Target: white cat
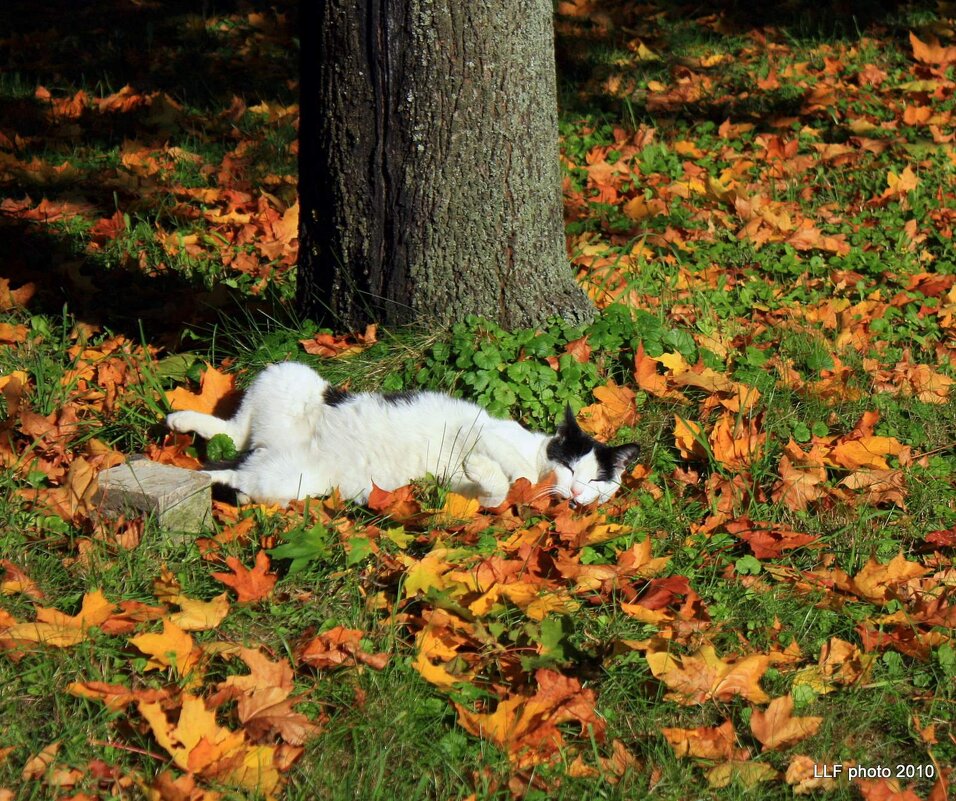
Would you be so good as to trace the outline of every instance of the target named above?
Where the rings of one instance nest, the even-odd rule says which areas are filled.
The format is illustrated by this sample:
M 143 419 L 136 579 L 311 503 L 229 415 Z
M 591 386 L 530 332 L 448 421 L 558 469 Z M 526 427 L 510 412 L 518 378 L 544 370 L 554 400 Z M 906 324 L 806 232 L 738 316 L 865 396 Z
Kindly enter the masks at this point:
M 609 499 L 619 487 L 623 469 L 638 453 L 637 445 L 606 446 L 582 432 L 569 408 L 554 437 L 528 431 L 516 422 L 495 418 L 475 404 L 434 392 L 353 393 L 334 387 L 308 366 L 290 362 L 271 365 L 255 378 L 231 421 L 192 411 L 173 412 L 167 418 L 167 426 L 177 432 L 194 432 L 206 439 L 226 433 L 245 454 L 235 469 L 207 470 L 214 482 L 232 487 L 254 501 L 284 504 L 293 499 L 328 495 L 336 486 L 343 497 L 365 503 L 374 485 L 390 491 L 432 473 L 455 492 L 479 499 L 486 508 L 501 504 L 514 480 L 524 477 L 535 484 L 553 471 L 557 480 L 549 491 L 583 505 Z

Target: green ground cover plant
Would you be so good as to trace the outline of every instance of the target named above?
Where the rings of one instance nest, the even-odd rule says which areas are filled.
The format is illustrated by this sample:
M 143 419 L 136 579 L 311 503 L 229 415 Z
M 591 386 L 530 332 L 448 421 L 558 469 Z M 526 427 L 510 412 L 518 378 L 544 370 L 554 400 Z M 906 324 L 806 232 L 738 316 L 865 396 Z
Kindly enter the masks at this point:
M 86 4 L 67 31 L 50 8 L 36 7 L 0 32 L 0 488 L 0 799 L 500 799 L 813 797 L 942 801 L 951 796 L 956 747 L 955 412 L 956 265 L 955 18 L 946 4 L 870 9 L 857 19 L 789 3 L 755 22 L 735 3 L 710 8 L 565 0 L 556 9 L 566 230 L 574 272 L 601 312 L 591 325 L 508 331 L 474 317 L 441 331 L 327 330 L 291 314 L 297 246 L 295 4 Z M 267 362 L 300 359 L 351 389 L 448 391 L 547 431 L 570 404 L 582 426 L 603 440 L 643 446 L 621 492 L 602 508 L 575 509 L 520 483 L 499 510 L 482 509 L 429 478 L 356 506 L 332 497 L 276 508 L 216 501 L 211 529 L 184 539 L 148 518 L 106 519 L 96 513 L 96 473 L 135 453 L 182 468 L 232 456 L 227 438 L 203 443 L 164 430 L 166 411 L 227 401 Z

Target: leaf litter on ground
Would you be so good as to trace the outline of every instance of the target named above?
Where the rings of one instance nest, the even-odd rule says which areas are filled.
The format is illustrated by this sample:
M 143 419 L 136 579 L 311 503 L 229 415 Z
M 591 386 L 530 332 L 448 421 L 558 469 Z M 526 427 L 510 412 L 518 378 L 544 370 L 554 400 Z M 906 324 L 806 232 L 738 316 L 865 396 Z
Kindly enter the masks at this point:
M 572 388 L 582 426 L 605 440 L 640 431 L 646 454 L 605 509 L 577 510 L 524 483 L 495 511 L 426 484 L 373 493 L 365 510 L 331 498 L 282 509 L 215 504 L 215 529 L 159 573 L 147 521 L 99 519 L 95 506 L 96 476 L 136 445 L 154 460 L 196 469 L 204 456 L 189 437 L 159 432 L 158 418 L 167 408 L 221 409 L 247 370 L 243 361 L 189 354 L 167 373 L 159 360 L 182 348 L 184 326 L 223 306 L 223 289 L 257 302 L 272 290 L 289 299 L 299 217 L 294 171 L 297 106 L 287 95 L 252 103 L 230 90 L 196 105 L 131 73 L 111 92 L 46 77 L 57 46 L 34 65 L 31 35 L 15 28 L 5 42 L 32 84 L 14 102 L 31 112 L 0 126 L 0 241 L 27 241 L 57 256 L 39 269 L 18 246 L 0 279 L 0 383 L 6 415 L 0 426 L 0 452 L 12 491 L 0 578 L 0 660 L 15 666 L 82 664 L 53 686 L 58 698 L 85 698 L 121 717 L 95 721 L 82 749 L 47 726 L 40 742 L 15 729 L 0 744 L 0 799 L 21 782 L 87 799 L 136 788 L 149 798 L 209 799 L 221 791 L 308 798 L 309 764 L 334 720 L 363 712 L 374 672 L 425 691 L 448 711 L 441 724 L 499 752 L 502 762 L 477 762 L 468 792 L 536 797 L 604 784 L 674 797 L 761 784 L 761 791 L 850 793 L 845 780 L 819 776 L 820 766 L 841 760 L 918 764 L 919 774 L 856 781 L 862 798 L 944 799 L 956 750 L 952 708 L 956 658 L 952 552 L 956 270 L 953 260 L 953 22 L 945 8 L 892 25 L 877 20 L 858 37 L 794 36 L 786 24 L 757 26 L 723 11 L 679 16 L 669 7 L 559 2 L 558 47 L 578 82 L 561 120 L 567 239 L 578 279 L 609 320 L 622 320 L 613 352 L 602 328 L 569 332 L 548 352 L 521 351 L 520 359 L 569 382 L 593 369 L 593 385 Z M 201 20 L 213 77 L 242 69 L 229 48 L 238 42 L 263 74 L 295 79 L 289 3 L 266 12 L 237 12 Z M 383 345 L 375 326 L 363 332 L 291 331 L 284 355 L 347 362 Z M 50 275 L 66 288 L 75 325 L 51 313 Z M 359 610 L 346 615 L 336 589 L 351 583 Z M 115 267 L 143 279 L 117 291 Z M 891 719 L 901 735 L 892 746 L 879 739 Z M 148 326 L 119 332 L 112 327 L 137 315 Z M 109 578 L 126 564 L 134 570 L 129 584 Z M 153 291 L 175 276 L 179 294 Z M 109 744 L 124 755 L 110 766 Z

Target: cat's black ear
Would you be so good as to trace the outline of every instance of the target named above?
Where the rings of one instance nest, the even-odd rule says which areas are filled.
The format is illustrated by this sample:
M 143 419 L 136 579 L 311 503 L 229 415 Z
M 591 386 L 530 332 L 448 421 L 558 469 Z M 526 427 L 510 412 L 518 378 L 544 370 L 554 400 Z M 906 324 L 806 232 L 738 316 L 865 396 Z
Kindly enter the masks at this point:
M 614 462 L 617 468 L 623 470 L 636 459 L 640 451 L 640 447 L 636 443 L 614 446 Z
M 574 413 L 570 404 L 566 404 L 562 421 L 559 423 L 556 434 L 559 437 L 565 437 L 572 432 L 579 431 L 580 429 Z

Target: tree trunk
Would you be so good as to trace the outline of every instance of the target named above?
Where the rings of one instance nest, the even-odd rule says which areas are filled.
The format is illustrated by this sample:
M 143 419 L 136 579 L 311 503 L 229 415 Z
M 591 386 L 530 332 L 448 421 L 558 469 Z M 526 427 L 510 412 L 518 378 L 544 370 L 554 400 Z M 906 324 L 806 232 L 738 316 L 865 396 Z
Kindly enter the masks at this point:
M 574 321 L 588 321 L 594 309 L 574 281 L 565 251 L 561 205 L 551 0 L 304 0 L 302 7 L 302 51 L 300 145 L 301 246 L 298 273 L 298 302 L 301 313 L 355 330 L 373 321 L 388 324 L 447 322 L 478 313 L 507 327 L 534 326 L 557 314 Z

